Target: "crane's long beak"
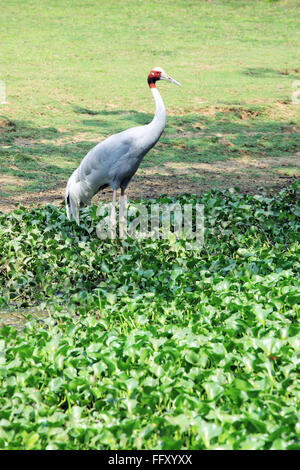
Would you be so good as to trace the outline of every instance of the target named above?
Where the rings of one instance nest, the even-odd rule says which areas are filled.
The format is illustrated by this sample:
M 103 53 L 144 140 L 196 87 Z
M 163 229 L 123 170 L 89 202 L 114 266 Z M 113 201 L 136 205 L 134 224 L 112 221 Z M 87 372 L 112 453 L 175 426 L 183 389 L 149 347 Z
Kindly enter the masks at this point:
M 171 77 L 166 74 L 167 73 L 162 73 L 160 79 L 168 81 L 171 83 L 175 84 L 179 86 L 181 86 L 181 83 L 180 83 Z

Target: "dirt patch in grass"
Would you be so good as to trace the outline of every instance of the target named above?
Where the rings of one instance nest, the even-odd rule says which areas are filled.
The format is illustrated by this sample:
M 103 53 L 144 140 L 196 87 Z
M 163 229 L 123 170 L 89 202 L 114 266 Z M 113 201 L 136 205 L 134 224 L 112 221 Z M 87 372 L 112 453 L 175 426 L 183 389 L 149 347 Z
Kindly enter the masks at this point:
M 5 132 L 15 130 L 15 125 L 12 121 L 5 117 L 1 116 L 0 117 L 0 131 Z
M 293 183 L 300 174 L 300 151 L 297 154 L 280 158 L 266 158 L 259 160 L 246 157 L 239 159 L 229 159 L 225 161 L 217 161 L 209 163 L 198 163 L 168 162 L 158 167 L 139 169 L 127 189 L 128 198 L 133 200 L 141 198 L 156 198 L 164 194 L 175 196 L 185 193 L 195 194 L 199 195 L 214 188 L 223 189 L 238 186 L 242 192 L 252 194 L 264 191 L 269 193 L 278 191 L 283 187 Z M 63 203 L 66 181 L 58 182 L 55 188 L 33 194 L 27 193 L 17 193 L 0 199 L 0 210 L 4 212 L 11 210 L 17 205 L 21 204 L 25 207 L 48 204 L 59 205 Z M 6 175 L 0 175 L 0 185 L 21 184 L 14 177 L 12 182 L 11 177 Z M 93 201 L 111 199 L 112 192 L 109 188 L 96 195 Z
M 300 152 L 294 156 L 278 158 L 265 158 L 261 160 L 253 159 L 246 157 L 239 159 L 230 159 L 226 161 L 207 163 L 192 163 L 188 165 L 186 163 L 178 162 L 168 162 L 163 166 L 174 171 L 178 174 L 183 172 L 186 174 L 190 174 L 193 170 L 197 171 L 212 172 L 219 171 L 223 173 L 230 174 L 239 173 L 244 170 L 255 168 L 256 169 L 265 169 L 269 170 L 279 166 L 283 167 L 288 166 L 300 166 Z M 151 172 L 155 171 L 155 167 L 150 169 L 145 169 L 144 172 Z
M 279 118 L 286 122 L 296 119 L 298 120 L 298 110 L 290 99 L 288 100 L 278 100 L 269 105 L 259 100 L 253 102 L 249 107 L 240 105 L 214 106 L 210 105 L 206 107 L 205 103 L 196 105 L 194 107 L 190 107 L 190 113 L 200 114 L 199 116 L 211 118 L 218 116 L 221 121 L 233 118 L 240 120 L 244 123 L 244 121 L 260 118 L 266 118 L 277 121 Z M 178 110 L 174 110 L 174 112 L 168 110 L 168 115 L 170 116 L 178 114 Z
M 200 106 L 191 107 L 190 112 L 199 114 L 199 116 L 204 116 L 211 117 L 224 114 L 224 117 L 226 114 L 233 116 L 242 120 L 253 119 L 260 116 L 264 115 L 266 111 L 264 108 L 258 107 L 245 107 L 240 105 L 216 106 L 209 105 L 205 107 L 204 102 L 199 101 Z M 168 109 L 168 115 L 177 115 L 178 111 L 173 112 Z M 203 104 L 203 106 L 200 105 Z
M 23 179 L 14 176 L 8 175 L 4 175 L 0 174 L 0 188 L 2 188 L 7 185 L 12 185 L 23 186 L 25 183 Z
M 87 136 L 87 132 L 79 132 L 76 134 L 71 136 L 67 135 L 63 135 L 63 134 L 57 138 L 53 139 L 52 139 L 51 143 L 54 145 L 66 145 L 75 143 L 79 143 L 83 141 L 90 142 L 95 145 L 105 138 L 105 137 L 100 134 L 97 134 L 97 136 Z M 42 144 L 48 144 L 48 139 L 41 139 L 39 142 Z
M 28 138 L 17 137 L 16 139 L 15 137 L 13 142 L 15 146 L 20 147 L 32 147 L 36 142 L 34 139 Z
M 292 69 L 285 68 L 287 69 L 283 69 L 279 70 L 279 73 L 285 75 L 289 75 L 295 73 L 300 74 L 300 68 L 290 68 Z

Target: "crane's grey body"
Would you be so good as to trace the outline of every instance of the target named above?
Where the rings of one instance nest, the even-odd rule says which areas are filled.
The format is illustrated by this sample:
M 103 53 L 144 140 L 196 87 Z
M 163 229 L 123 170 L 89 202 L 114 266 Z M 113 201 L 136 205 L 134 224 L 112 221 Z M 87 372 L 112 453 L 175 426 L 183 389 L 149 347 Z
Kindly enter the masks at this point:
M 91 149 L 81 162 L 79 166 L 72 174 L 67 184 L 65 199 L 68 219 L 72 214 L 79 225 L 79 206 L 88 204 L 96 193 L 105 187 L 109 186 L 115 191 L 121 187 L 123 192 L 136 172 L 143 158 L 146 154 L 156 143 L 159 139 L 165 127 L 166 119 L 166 113 L 164 104 L 157 88 L 153 87 L 151 90 L 155 104 L 155 115 L 153 119 L 149 124 L 132 128 L 116 134 L 109 137 Z

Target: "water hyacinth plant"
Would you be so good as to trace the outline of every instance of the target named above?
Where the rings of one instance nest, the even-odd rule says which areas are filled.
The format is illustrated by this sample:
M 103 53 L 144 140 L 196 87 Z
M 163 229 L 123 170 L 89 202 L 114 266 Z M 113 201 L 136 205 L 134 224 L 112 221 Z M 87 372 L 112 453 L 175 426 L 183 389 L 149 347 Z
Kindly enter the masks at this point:
M 299 186 L 295 184 L 276 195 L 243 195 L 236 190 L 212 191 L 199 198 L 185 194 L 175 200 L 163 196 L 157 203 L 204 204 L 205 238 L 201 250 L 186 250 L 184 239 L 98 240 L 95 229 L 97 224 L 96 205 L 84 210 L 81 228 L 67 221 L 63 208 L 48 206 L 27 210 L 21 207 L 10 213 L 0 215 L 1 308 L 3 313 L 0 335 L 0 449 L 299 449 L 299 421 L 299 295 L 297 291 L 299 262 L 299 209 L 298 204 Z

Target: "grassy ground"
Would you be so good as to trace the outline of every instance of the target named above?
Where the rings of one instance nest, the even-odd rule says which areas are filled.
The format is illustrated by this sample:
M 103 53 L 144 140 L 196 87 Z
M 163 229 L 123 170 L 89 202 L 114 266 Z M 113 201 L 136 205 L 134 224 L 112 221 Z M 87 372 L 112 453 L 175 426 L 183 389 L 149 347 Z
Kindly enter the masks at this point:
M 291 103 L 292 83 L 299 78 L 300 65 L 298 55 L 299 31 L 296 19 L 300 10 L 299 2 L 292 0 L 273 2 L 216 1 L 210 2 L 157 1 L 149 2 L 114 1 L 92 2 L 83 6 L 81 2 L 27 1 L 20 9 L 20 1 L 10 2 L 1 14 L 2 34 L 0 79 L 6 83 L 7 103 L 0 105 L 0 155 L 1 209 L 6 210 L 18 202 L 29 203 L 61 201 L 66 180 L 88 150 L 107 135 L 151 120 L 153 111 L 152 99 L 146 85 L 146 75 L 151 67 L 159 65 L 184 84 L 181 90 L 168 84 L 160 84 L 160 89 L 166 104 L 169 118 L 165 134 L 158 144 L 146 157 L 130 188 L 129 197 L 158 196 L 163 193 L 179 194 L 188 190 L 197 194 L 212 187 L 220 188 L 238 185 L 245 191 L 258 191 L 261 186 L 275 190 L 299 176 L 299 106 Z M 111 197 L 104 193 L 101 197 Z

